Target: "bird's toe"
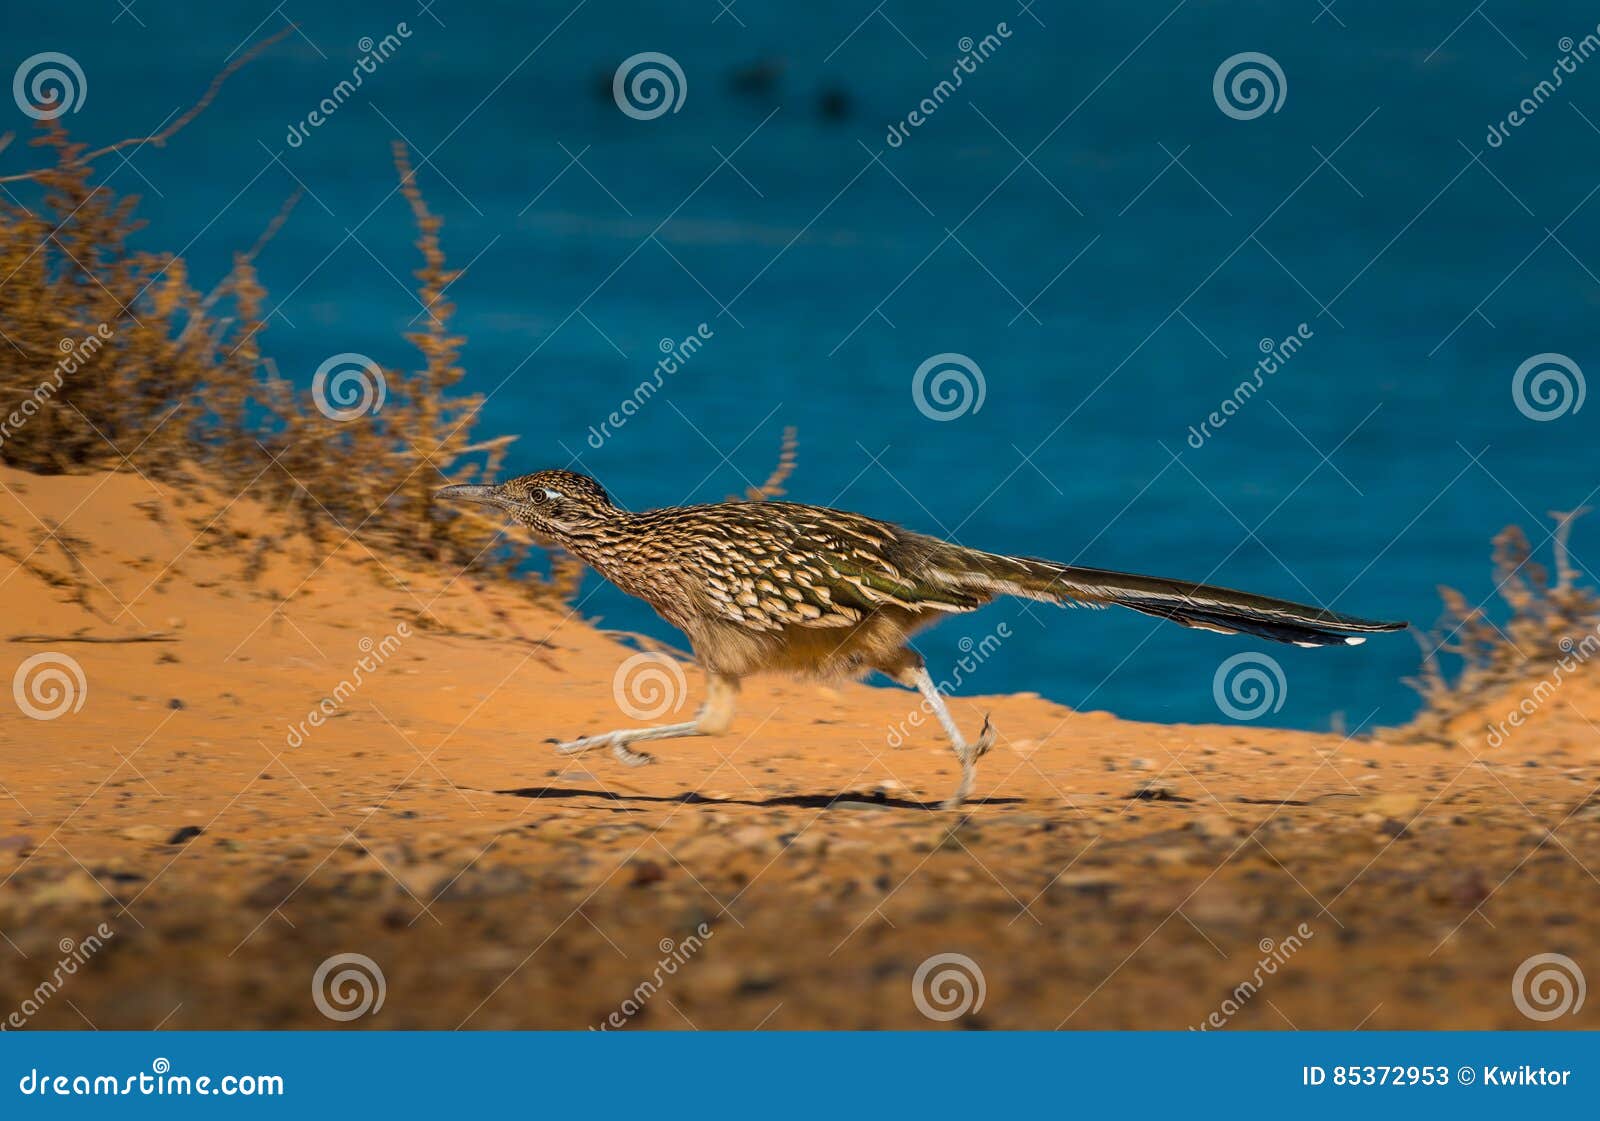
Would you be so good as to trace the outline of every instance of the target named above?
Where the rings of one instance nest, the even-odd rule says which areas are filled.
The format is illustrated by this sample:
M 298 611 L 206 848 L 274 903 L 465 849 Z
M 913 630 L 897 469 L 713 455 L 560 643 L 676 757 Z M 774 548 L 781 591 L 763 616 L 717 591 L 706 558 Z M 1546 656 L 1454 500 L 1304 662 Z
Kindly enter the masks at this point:
M 979 758 L 986 754 L 992 747 L 996 737 L 996 733 L 989 717 L 986 713 L 983 726 L 977 740 L 972 746 L 973 758 Z
M 544 742 L 552 744 L 558 754 L 570 756 L 584 753 L 605 745 L 611 741 L 609 736 L 588 736 L 569 741 L 562 741 L 552 737 Z
M 616 743 L 613 748 L 614 753 L 618 760 L 626 765 L 634 767 L 646 765 L 654 762 L 654 756 L 647 753 L 634 751 L 621 743 Z

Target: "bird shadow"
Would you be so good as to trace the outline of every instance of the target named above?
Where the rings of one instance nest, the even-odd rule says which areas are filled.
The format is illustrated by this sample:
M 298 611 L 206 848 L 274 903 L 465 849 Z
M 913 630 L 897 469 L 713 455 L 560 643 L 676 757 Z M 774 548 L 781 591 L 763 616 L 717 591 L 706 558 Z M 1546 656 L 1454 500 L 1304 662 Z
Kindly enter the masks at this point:
M 929 811 L 942 810 L 942 800 L 926 801 L 892 797 L 887 795 L 855 796 L 844 794 L 803 794 L 775 796 L 763 799 L 710 798 L 691 791 L 673 795 L 629 794 L 612 791 L 554 787 L 527 787 L 496 790 L 495 794 L 539 800 L 552 799 L 583 799 L 622 803 L 644 803 L 739 806 L 762 808 L 787 807 L 807 809 L 855 809 L 882 808 Z M 1026 799 L 1011 797 L 968 798 L 964 806 L 1012 805 L 1025 803 Z

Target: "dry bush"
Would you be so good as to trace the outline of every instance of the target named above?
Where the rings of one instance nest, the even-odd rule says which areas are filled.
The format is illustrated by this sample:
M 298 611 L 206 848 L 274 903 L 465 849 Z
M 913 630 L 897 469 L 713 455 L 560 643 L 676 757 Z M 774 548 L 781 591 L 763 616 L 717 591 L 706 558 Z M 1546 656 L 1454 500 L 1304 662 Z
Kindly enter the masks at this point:
M 530 545 L 508 537 L 501 520 L 433 500 L 435 486 L 496 475 L 511 437 L 475 441 L 472 432 L 482 400 L 456 394 L 462 339 L 451 333 L 447 289 L 458 274 L 446 268 L 438 218 L 428 210 L 401 144 L 393 153 L 401 187 L 418 227 L 420 328 L 406 337 L 421 354 L 415 370 L 384 370 L 388 396 L 380 411 L 340 424 L 314 409 L 307 386 L 286 381 L 262 350 L 267 294 L 256 275 L 255 258 L 287 218 L 293 199 L 211 292 L 196 290 L 182 258 L 129 249 L 137 200 L 91 182 L 96 158 L 136 140 L 89 151 L 55 120 L 43 122 L 33 144 L 49 156 L 44 167 L 4 178 L 32 183 L 33 197 L 23 204 L 7 193 L 0 203 L 0 462 L 43 474 L 130 469 L 179 485 L 204 479 L 234 494 L 242 490 L 292 514 L 299 528 L 320 538 L 352 536 L 383 549 L 499 574 L 515 572 Z M 575 566 L 558 558 L 552 580 L 531 579 L 534 594 L 565 598 L 575 585 Z M 205 108 L 229 73 L 279 37 L 274 35 L 221 74 L 199 103 L 155 141 L 164 140 Z
M 1407 682 L 1421 694 L 1425 708 L 1405 731 L 1417 737 L 1451 742 L 1451 724 L 1509 688 L 1550 672 L 1561 660 L 1570 658 L 1574 644 L 1600 624 L 1600 594 L 1576 583 L 1578 573 L 1570 558 L 1569 539 L 1572 523 L 1588 509 L 1550 513 L 1555 522 L 1552 545 L 1556 579 L 1552 585 L 1547 570 L 1532 559 L 1528 539 L 1520 527 L 1509 526 L 1494 538 L 1493 561 L 1497 593 L 1511 612 L 1508 622 L 1497 626 L 1481 606 L 1474 606 L 1456 589 L 1440 587 L 1445 613 L 1432 632 L 1419 636 L 1424 656 L 1421 675 Z M 1447 676 L 1440 655 L 1459 659 L 1459 671 L 1453 680 Z
M 148 414 L 193 396 L 198 387 L 193 336 L 184 339 L 182 310 L 188 285 L 180 262 L 128 250 L 125 240 L 138 228 L 131 216 L 134 202 L 89 185 L 90 165 L 80 162 L 85 146 L 72 142 L 56 122 L 47 122 L 34 144 L 54 156 L 52 164 L 36 174 L 42 200 L 37 213 L 3 198 L 0 204 L 0 323 L 7 336 L 0 354 L 0 398 L 10 414 L 0 435 L 0 459 L 35 471 L 64 471 L 95 467 L 116 456 L 113 446 L 130 448 L 148 436 L 141 460 L 154 463 L 182 455 L 182 426 L 153 434 Z

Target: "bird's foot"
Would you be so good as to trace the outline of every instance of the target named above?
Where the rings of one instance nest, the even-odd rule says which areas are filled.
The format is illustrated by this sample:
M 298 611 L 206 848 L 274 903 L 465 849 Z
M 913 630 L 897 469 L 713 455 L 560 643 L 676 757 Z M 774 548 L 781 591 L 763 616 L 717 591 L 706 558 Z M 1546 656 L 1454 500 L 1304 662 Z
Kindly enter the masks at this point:
M 978 739 L 969 749 L 972 758 L 977 759 L 988 753 L 992 747 L 996 737 L 996 733 L 991 721 L 990 717 L 987 713 Z
M 957 791 L 940 805 L 942 809 L 948 811 L 959 809 L 970 795 L 975 781 L 976 761 L 989 752 L 997 734 L 987 713 L 978 739 L 970 745 L 957 745 L 956 750 L 962 766 L 962 775 Z
M 563 756 L 575 756 L 609 746 L 618 760 L 628 766 L 639 766 L 654 762 L 654 756 L 630 749 L 619 733 L 611 732 L 563 742 L 550 737 L 546 742 L 553 744 L 557 753 Z

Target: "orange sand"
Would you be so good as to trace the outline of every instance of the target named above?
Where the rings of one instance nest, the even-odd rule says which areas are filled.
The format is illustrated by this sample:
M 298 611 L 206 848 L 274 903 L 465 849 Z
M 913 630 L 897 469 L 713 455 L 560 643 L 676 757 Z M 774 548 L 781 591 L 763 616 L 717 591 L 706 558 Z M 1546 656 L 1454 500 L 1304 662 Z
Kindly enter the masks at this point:
M 103 922 L 114 932 L 26 1021 L 33 1027 L 334 1027 L 312 1000 L 312 975 L 329 955 L 352 952 L 382 969 L 383 1007 L 348 1024 L 368 1028 L 581 1028 L 599 1024 L 675 961 L 655 990 L 645 989 L 633 1028 L 1187 1028 L 1226 1006 L 1230 1028 L 1531 1027 L 1510 992 L 1517 965 L 1534 953 L 1563 952 L 1600 981 L 1600 679 L 1574 679 L 1542 706 L 1534 722 L 1491 752 L 1482 743 L 1483 720 L 1462 721 L 1463 743 L 1446 748 L 1307 734 L 1251 726 L 1153 726 L 1021 696 L 959 698 L 957 718 L 974 730 L 986 711 L 1002 733 L 982 766 L 978 802 L 951 816 L 933 807 L 954 785 L 955 762 L 930 728 L 887 747 L 888 731 L 912 710 L 910 694 L 856 685 L 838 689 L 772 679 L 749 682 L 730 737 L 649 744 L 659 761 L 649 768 L 620 767 L 608 754 L 565 763 L 546 744 L 622 724 L 611 686 L 617 667 L 634 652 L 576 616 L 528 606 L 507 588 L 415 569 L 337 534 L 318 545 L 288 533 L 270 510 L 156 488 L 135 474 L 47 478 L 0 470 L 1 687 L 26 657 L 69 654 L 82 667 L 83 707 L 52 720 L 30 720 L 0 691 L 0 1022 Z M 964 953 L 982 972 L 982 1008 L 938 1023 L 913 1001 L 913 973 L 932 954 Z M 335 704 L 335 716 L 289 736 L 363 658 L 366 644 L 411 631 Z M 1597 1026 L 1597 999 L 1551 1026 Z M 1284 958 L 1238 999 L 1264 958 Z

